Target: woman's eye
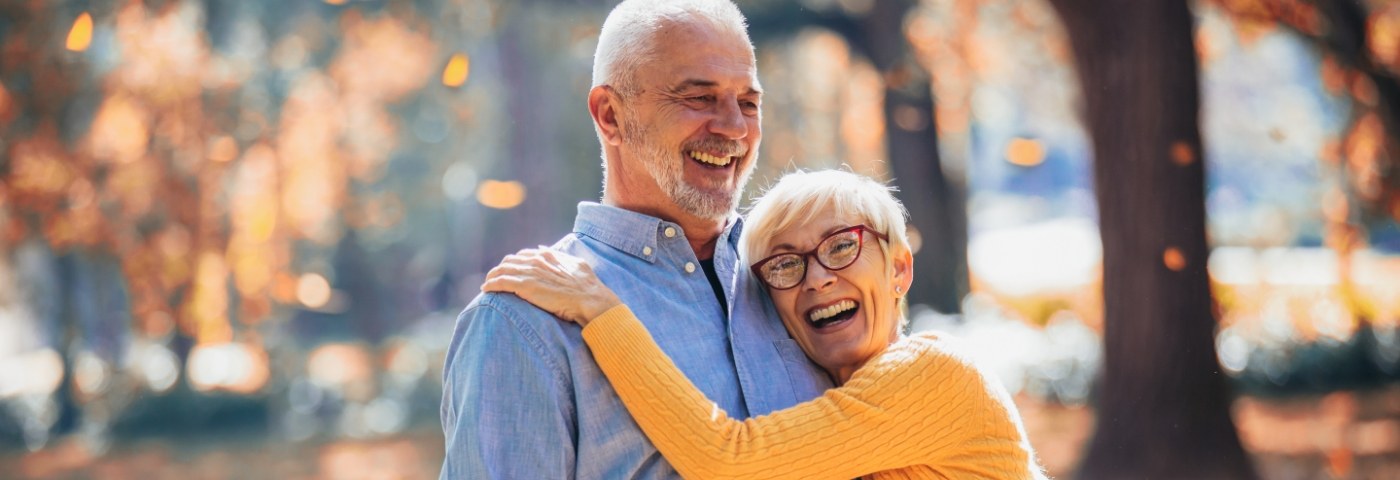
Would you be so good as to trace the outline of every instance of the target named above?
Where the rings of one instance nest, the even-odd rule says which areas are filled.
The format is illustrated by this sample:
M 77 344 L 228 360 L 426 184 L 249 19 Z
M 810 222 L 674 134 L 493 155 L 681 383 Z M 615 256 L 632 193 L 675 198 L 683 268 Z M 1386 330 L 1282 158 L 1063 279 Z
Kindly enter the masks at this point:
M 844 252 L 856 247 L 856 242 L 853 240 L 839 240 L 832 246 L 831 251 L 835 253 Z
M 776 271 L 784 271 L 794 269 L 799 267 L 799 262 L 795 259 L 782 259 L 774 263 L 773 270 Z

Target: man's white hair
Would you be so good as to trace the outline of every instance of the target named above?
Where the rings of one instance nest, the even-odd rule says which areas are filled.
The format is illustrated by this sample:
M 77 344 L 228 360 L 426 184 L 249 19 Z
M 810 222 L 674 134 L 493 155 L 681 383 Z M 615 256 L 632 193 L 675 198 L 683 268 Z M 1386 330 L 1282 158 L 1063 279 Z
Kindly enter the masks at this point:
M 752 47 L 747 31 L 745 18 L 735 4 L 728 0 L 625 0 L 615 7 L 607 17 L 601 29 L 595 53 L 592 74 L 592 86 L 609 85 L 625 97 L 637 92 L 636 72 L 656 54 L 654 36 L 668 25 L 699 20 L 726 33 L 731 33 L 742 39 Z

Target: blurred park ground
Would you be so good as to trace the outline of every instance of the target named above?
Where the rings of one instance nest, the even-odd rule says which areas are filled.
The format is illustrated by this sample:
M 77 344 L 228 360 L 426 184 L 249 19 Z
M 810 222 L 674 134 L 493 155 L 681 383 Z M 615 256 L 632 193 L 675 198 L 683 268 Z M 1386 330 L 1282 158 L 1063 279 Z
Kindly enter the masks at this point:
M 508 252 L 553 241 L 569 231 L 576 203 L 600 196 L 601 160 L 584 102 L 598 29 L 614 2 L 598 0 L 182 0 L 0 1 L 0 473 L 5 478 L 431 478 L 443 458 L 437 420 L 442 360 L 456 314 L 474 295 L 485 271 Z M 750 195 L 793 168 L 847 167 L 899 185 L 918 228 L 921 291 L 914 294 L 913 329 L 948 329 L 980 345 L 1022 408 L 1034 444 L 1053 476 L 1071 475 L 1093 430 L 1095 380 L 1102 366 L 1103 274 L 1089 138 L 1070 44 L 1052 6 L 1043 0 L 926 0 L 902 2 L 889 19 L 885 0 L 738 1 L 749 18 L 764 86 L 764 140 Z M 1359 46 L 1330 40 L 1346 25 L 1327 15 L 1320 0 L 1197 0 L 1191 4 L 1200 74 L 1210 281 L 1219 326 L 1214 346 L 1235 395 L 1233 415 L 1241 440 L 1264 478 L 1377 478 L 1400 475 L 1400 150 L 1400 85 L 1400 2 L 1346 1 L 1360 17 Z M 911 149 L 893 132 L 923 132 L 930 159 L 894 157 Z M 895 89 L 916 90 L 926 107 L 886 104 Z M 851 32 L 887 32 L 902 40 L 895 47 Z M 1178 271 L 1186 261 L 1169 250 L 1161 262 Z M 911 58 L 917 69 L 891 68 L 890 56 Z

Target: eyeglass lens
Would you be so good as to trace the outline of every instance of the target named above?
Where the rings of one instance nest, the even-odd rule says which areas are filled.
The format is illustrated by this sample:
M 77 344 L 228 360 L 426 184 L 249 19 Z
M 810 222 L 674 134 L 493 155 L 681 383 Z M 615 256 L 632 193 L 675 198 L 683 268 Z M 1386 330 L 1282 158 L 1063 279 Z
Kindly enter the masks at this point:
M 861 243 L 861 229 L 835 233 L 821 242 L 814 253 L 817 261 L 830 270 L 838 270 L 847 267 L 859 257 Z M 763 277 L 770 286 L 781 289 L 792 288 L 802 281 L 806 274 L 807 256 L 793 253 L 775 258 L 763 266 Z

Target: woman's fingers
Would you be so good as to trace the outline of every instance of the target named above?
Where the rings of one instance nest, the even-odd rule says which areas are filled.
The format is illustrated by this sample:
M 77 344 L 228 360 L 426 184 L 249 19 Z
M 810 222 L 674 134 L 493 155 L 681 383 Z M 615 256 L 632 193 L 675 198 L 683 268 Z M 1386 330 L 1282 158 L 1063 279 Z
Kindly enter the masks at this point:
M 507 274 L 502 274 L 488 279 L 482 284 L 481 289 L 484 292 L 497 292 L 520 293 L 521 289 L 529 285 L 529 282 L 521 277 Z

